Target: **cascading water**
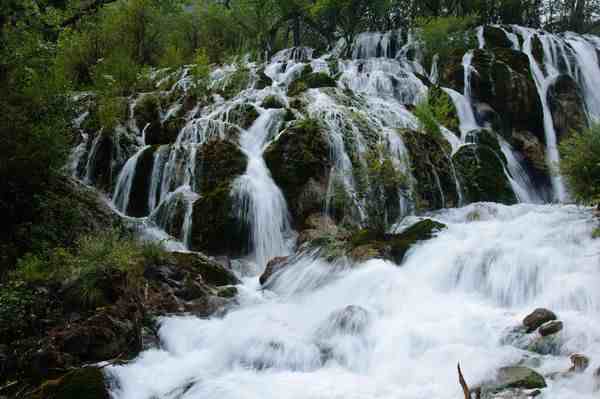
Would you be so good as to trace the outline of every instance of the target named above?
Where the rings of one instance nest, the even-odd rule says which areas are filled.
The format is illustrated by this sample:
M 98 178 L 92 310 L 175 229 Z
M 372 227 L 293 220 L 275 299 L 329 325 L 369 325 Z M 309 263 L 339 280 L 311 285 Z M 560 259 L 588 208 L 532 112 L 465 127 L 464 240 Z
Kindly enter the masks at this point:
M 162 348 L 145 352 L 130 365 L 110 367 L 107 371 L 114 384 L 113 396 L 119 399 L 178 398 L 298 398 L 459 398 L 462 394 L 456 373 L 456 363 L 460 361 L 470 383 L 474 386 L 493 376 L 499 367 L 522 362 L 546 375 L 569 368 L 568 354 L 575 352 L 584 353 L 594 359 L 587 372 L 567 378 L 547 379 L 549 387 L 542 391 L 545 399 L 574 398 L 595 399 L 592 371 L 600 364 L 600 273 L 598 269 L 598 247 L 591 237 L 592 222 L 587 211 L 571 207 L 521 205 L 510 207 L 491 204 L 476 204 L 465 208 L 441 212 L 435 217 L 449 226 L 435 238 L 411 250 L 401 268 L 382 260 L 373 260 L 352 268 L 335 267 L 309 255 L 298 260 L 278 276 L 268 293 L 257 292 L 254 280 L 241 287 L 240 306 L 223 317 L 205 320 L 183 316 L 162 319 L 160 333 Z M 506 343 L 506 337 L 528 312 L 540 306 L 554 309 L 565 324 L 556 354 L 543 356 L 536 355 Z
M 253 88 L 257 75 L 233 98 L 215 94 L 208 104 L 189 107 L 178 99 L 161 113 L 163 124 L 174 118 L 186 119 L 175 141 L 154 148 L 148 182 L 147 217 L 139 219 L 141 237 L 162 241 L 171 235 L 182 243 L 167 240 L 168 248 L 182 251 L 192 240 L 193 203 L 202 195 L 198 182 L 203 175 L 202 146 L 214 139 L 237 143 L 247 157 L 246 172 L 234 181 L 231 193 L 241 220 L 251 231 L 253 271 L 242 270 L 243 280 L 235 303 L 224 313 L 206 320 L 184 315 L 160 319 L 161 348 L 146 351 L 128 365 L 106 367 L 114 399 L 363 398 L 461 398 L 455 367 L 459 360 L 471 386 L 493 377 L 499 367 L 523 363 L 546 375 L 569 368 L 568 354 L 581 351 L 593 360 L 588 370 L 568 378 L 547 378 L 549 386 L 542 394 L 544 399 L 595 398 L 592 372 L 600 365 L 600 278 L 597 242 L 591 239 L 593 226 L 589 210 L 569 206 L 521 204 L 510 207 L 487 203 L 429 214 L 448 226 L 434 238 L 411 247 L 401 267 L 380 259 L 351 265 L 344 260 L 325 261 L 314 251 L 293 255 L 291 265 L 278 273 L 264 290 L 254 277 L 272 257 L 291 254 L 294 237 L 284 196 L 271 177 L 262 153 L 286 126 L 286 108 L 320 121 L 325 127 L 332 165 L 328 183 L 327 205 L 339 183 L 357 209 L 350 217 L 357 226 L 367 218 L 358 180 L 367 170 L 370 152 L 389 158 L 408 183 L 399 197 L 402 220 L 392 230 L 399 232 L 414 220 L 417 187 L 416 170 L 401 130 L 417 130 L 420 124 L 410 110 L 427 95 L 426 76 L 439 77 L 434 68 L 429 75 L 421 65 L 417 42 L 409 32 L 403 45 L 401 32 L 360 34 L 351 60 L 330 59 L 335 52 L 314 60 L 312 50 L 301 47 L 280 52 L 263 69 L 272 82 L 259 89 Z M 560 38 L 550 35 L 541 39 L 546 59 L 543 66 L 531 57 L 531 31 L 503 28 L 515 49 L 520 49 L 519 36 L 528 37 L 524 42 L 544 100 L 553 69 L 574 77 L 581 87 L 590 119 L 600 115 L 593 88 L 600 75 L 593 50 L 600 44 L 596 39 L 567 34 Z M 527 313 L 540 306 L 554 309 L 565 324 L 555 352 L 540 357 L 507 338 Z M 452 150 L 447 166 L 473 130 L 490 128 L 478 122 L 471 90 L 473 51 L 463 57 L 465 92 L 442 88 L 452 99 L 460 121 L 459 132 L 441 129 Z M 140 155 L 147 150 L 133 120 L 134 100 L 125 137 L 134 134 L 126 153 L 134 154 L 122 168 L 113 191 L 114 205 L 126 214 Z M 498 141 L 506 162 L 505 173 L 520 202 L 542 202 L 512 145 L 499 136 Z M 309 67 L 315 72 L 338 75 L 336 87 L 310 89 L 301 95 L 301 107 L 285 94 L 289 84 Z M 77 163 L 87 167 L 78 175 L 91 183 L 102 135 L 97 133 L 77 148 Z M 244 127 L 233 117 L 235 107 L 248 104 L 258 111 L 257 118 Z M 211 87 L 222 88 L 236 66 L 226 66 L 211 72 Z M 168 90 L 171 95 L 190 86 L 186 70 Z M 433 167 L 434 185 L 443 201 L 448 197 L 438 172 Z M 261 104 L 268 95 L 280 99 L 284 108 L 264 109 Z M 480 49 L 486 46 L 483 28 L 476 30 Z M 551 125 L 546 125 L 546 136 L 556 136 Z M 460 197 L 459 179 L 452 170 L 457 188 Z M 544 113 L 552 119 L 546 99 Z M 169 83 L 168 75 L 158 85 Z
M 558 76 L 558 72 L 553 64 L 549 62 L 540 65 L 534 56 L 532 47 L 534 37 L 537 37 L 534 30 L 519 27 L 517 29 L 522 35 L 524 39 L 522 50 L 529 58 L 533 77 L 537 87 L 543 109 L 543 117 L 546 142 L 548 167 L 554 173 L 551 173 L 551 179 L 554 192 L 555 200 L 563 202 L 569 198 L 561 176 L 556 169 L 560 159 L 557 144 L 557 137 L 552 116 L 548 102 L 548 90 L 551 84 Z M 549 47 L 550 43 L 546 39 L 541 39 L 546 53 L 551 51 Z M 542 68 L 542 66 L 546 70 L 545 74 Z
M 268 136 L 277 130 L 280 123 L 281 110 L 261 110 L 261 114 L 254 123 L 240 138 L 240 145 L 248 158 L 247 172 L 234 183 L 233 194 L 236 199 L 240 215 L 240 219 L 246 221 L 252 230 L 253 257 L 260 270 L 272 257 L 288 255 L 291 249 L 292 244 L 291 240 L 292 236 L 287 205 L 284 196 L 273 180 L 263 158 L 263 153 Z

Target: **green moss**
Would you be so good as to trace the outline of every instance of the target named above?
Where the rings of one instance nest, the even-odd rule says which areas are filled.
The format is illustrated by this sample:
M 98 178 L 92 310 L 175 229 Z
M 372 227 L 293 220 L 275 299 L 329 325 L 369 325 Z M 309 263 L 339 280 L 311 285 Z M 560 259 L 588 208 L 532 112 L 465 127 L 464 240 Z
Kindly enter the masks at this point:
M 265 74 L 264 68 L 262 68 L 257 72 L 257 76 L 256 89 L 260 90 L 271 86 L 273 82 L 271 78 Z
M 512 48 L 512 42 L 508 38 L 505 32 L 501 28 L 494 26 L 485 26 L 483 32 L 485 40 L 486 46 L 491 47 L 495 47 Z
M 271 95 L 265 98 L 262 103 L 261 106 L 266 109 L 281 108 L 285 108 L 285 105 L 277 96 Z
M 217 254 L 243 254 L 247 250 L 249 242 L 248 226 L 241 224 L 231 196 L 232 185 L 236 178 L 245 173 L 247 162 L 246 156 L 236 145 L 228 141 L 216 140 L 211 140 L 199 149 L 196 164 L 198 169 L 196 185 L 202 197 L 194 203 L 191 244 L 193 249 L 206 251 Z
M 490 146 L 481 143 L 477 146 L 476 144 L 464 146 L 454 155 L 453 159 L 457 174 L 458 174 L 465 199 L 468 202 L 492 201 L 507 204 L 512 204 L 516 203 L 516 197 L 508 180 L 504 171 L 505 165 L 505 160 L 501 152 L 497 152 Z
M 250 128 L 259 115 L 257 109 L 252 104 L 246 103 L 237 105 L 228 111 L 228 121 L 233 124 L 237 125 L 244 129 Z
M 408 149 L 410 155 L 413 175 L 417 181 L 416 188 L 416 200 L 418 209 L 423 210 L 457 206 L 459 198 L 455 181 L 454 170 L 450 156 L 451 148 L 445 140 L 415 131 L 404 130 L 400 132 Z
M 391 260 L 400 265 L 409 249 L 419 242 L 428 240 L 434 237 L 435 233 L 447 227 L 443 224 L 430 219 L 425 219 L 415 224 L 399 234 L 387 234 L 377 231 L 366 229 L 360 230 L 352 235 L 348 243 L 348 251 L 355 260 L 359 261 L 363 261 L 369 258 L 382 258 Z
M 600 237 L 600 227 L 597 227 L 593 229 L 592 234 L 592 238 L 595 239 L 599 239 Z
M 493 391 L 499 391 L 511 388 L 532 389 L 539 389 L 547 387 L 544 377 L 530 368 L 518 366 L 513 366 L 511 367 L 506 367 L 502 368 L 498 371 L 499 384 L 494 387 Z
M 160 113 L 161 108 L 160 99 L 155 94 L 144 94 L 137 102 L 134 108 L 134 117 L 136 121 L 138 129 L 142 130 L 149 122 L 150 126 L 148 129 L 160 129 Z
M 326 73 L 322 72 L 313 73 L 315 72 L 306 73 L 302 72 L 304 73 L 297 79 L 291 83 L 288 89 L 288 96 L 292 97 L 296 96 L 309 89 L 317 88 L 330 87 L 335 87 L 337 84 L 335 80 Z
M 220 90 L 218 92 L 227 100 L 231 99 L 237 95 L 243 90 L 247 88 L 250 82 L 250 71 L 246 66 L 238 65 L 235 71 L 228 76 Z
M 282 133 L 266 150 L 264 156 L 266 163 L 272 174 L 274 180 L 284 193 L 293 214 L 298 221 L 316 210 L 299 206 L 298 202 L 306 184 L 312 179 L 317 182 L 324 182 L 331 166 L 329 155 L 329 147 L 323 129 L 316 120 L 306 119 L 297 122 Z M 298 214 L 298 209 L 303 209 L 305 214 Z

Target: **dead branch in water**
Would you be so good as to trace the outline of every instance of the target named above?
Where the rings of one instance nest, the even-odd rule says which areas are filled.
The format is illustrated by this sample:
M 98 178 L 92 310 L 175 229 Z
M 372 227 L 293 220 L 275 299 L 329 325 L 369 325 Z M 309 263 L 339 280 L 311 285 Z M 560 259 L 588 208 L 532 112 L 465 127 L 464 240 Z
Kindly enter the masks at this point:
M 457 366 L 459 378 L 459 382 L 462 388 L 464 395 L 465 399 L 472 399 L 472 396 L 471 391 L 466 381 L 465 380 L 461 370 L 460 364 L 459 362 Z M 481 389 L 477 387 L 474 391 L 476 399 L 481 399 Z

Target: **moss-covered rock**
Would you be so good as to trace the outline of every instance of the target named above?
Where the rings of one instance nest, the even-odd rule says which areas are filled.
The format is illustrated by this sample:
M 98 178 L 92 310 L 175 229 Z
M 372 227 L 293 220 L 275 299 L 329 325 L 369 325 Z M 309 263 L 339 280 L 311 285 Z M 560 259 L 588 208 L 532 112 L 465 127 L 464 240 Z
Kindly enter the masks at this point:
M 243 103 L 235 106 L 228 111 L 227 118 L 228 122 L 239 126 L 244 129 L 250 128 L 259 115 L 258 111 L 252 104 L 248 103 Z
M 581 132 L 587 125 L 587 120 L 585 103 L 580 93 L 579 85 L 572 78 L 567 75 L 560 75 L 548 89 L 548 103 L 551 111 L 555 129 L 559 141 L 567 136 L 570 132 Z
M 323 128 L 315 120 L 303 120 L 294 124 L 281 133 L 277 139 L 266 148 L 264 155 L 265 161 L 272 174 L 274 180 L 284 194 L 297 224 L 301 224 L 308 215 L 323 209 L 325 197 L 321 196 L 323 188 L 327 186 L 328 175 L 331 165 L 331 161 L 329 157 L 329 147 Z M 319 193 L 314 196 L 310 193 Z
M 336 80 L 324 72 L 313 72 L 311 67 L 307 67 L 300 76 L 289 85 L 288 92 L 288 96 L 292 97 L 296 96 L 309 89 L 328 87 L 336 87 L 337 83 Z
M 485 42 L 486 47 L 492 48 L 496 48 L 498 47 L 510 49 L 512 48 L 513 44 L 504 31 L 500 27 L 489 25 L 483 27 L 483 35 Z
M 202 276 L 203 281 L 212 286 L 223 286 L 239 284 L 240 282 L 234 274 L 215 261 L 199 253 L 193 253 L 175 252 L 170 254 L 170 260 L 179 268 L 184 268 L 199 274 Z
M 59 379 L 48 381 L 41 386 L 38 393 L 33 396 L 37 399 L 109 399 L 110 397 L 105 381 L 104 373 L 98 367 L 86 367 L 69 372 Z
M 547 387 L 544 377 L 535 371 L 527 367 L 519 366 L 511 366 L 509 367 L 504 367 L 498 370 L 497 378 L 492 386 L 485 387 L 485 391 L 499 392 L 504 390 L 513 388 L 530 389 L 541 389 Z
M 247 249 L 249 237 L 247 226 L 240 222 L 238 212 L 231 194 L 233 182 L 246 171 L 247 158 L 236 145 L 228 141 L 212 140 L 203 145 L 198 151 L 196 164 L 197 172 L 196 186 L 201 196 L 193 205 L 192 222 L 191 249 L 202 250 L 216 254 L 243 254 Z
M 255 88 L 259 90 L 263 89 L 267 87 L 270 87 L 273 83 L 272 79 L 268 76 L 266 74 L 264 68 L 261 68 L 261 69 L 257 71 L 257 77 L 256 84 Z
M 171 236 L 180 239 L 184 239 L 181 235 L 185 221 L 185 218 L 188 206 L 188 200 L 185 193 L 181 192 L 177 192 L 170 196 L 160 204 L 160 205 L 156 210 L 152 212 L 152 220 L 160 227 Z
M 161 125 L 161 107 L 160 100 L 156 94 L 144 94 L 137 101 L 133 110 L 135 120 L 137 127 L 140 131 L 146 129 L 146 133 L 147 137 L 151 137 L 160 136 Z
M 266 109 L 276 109 L 285 108 L 285 104 L 281 101 L 281 99 L 276 96 L 272 95 L 270 95 L 265 98 L 262 103 L 261 106 Z
M 352 235 L 349 241 L 349 253 L 351 258 L 359 263 L 373 258 L 381 258 L 390 260 L 400 265 L 409 249 L 419 242 L 425 241 L 434 237 L 435 233 L 447 227 L 443 224 L 430 219 L 425 219 L 418 222 L 399 234 L 381 234 L 368 230 L 362 230 Z
M 541 101 L 537 93 L 537 88 L 532 76 L 529 59 L 524 53 L 504 47 L 497 47 L 492 49 L 479 49 L 474 51 L 472 65 L 478 73 L 471 74 L 472 97 L 477 101 L 489 104 L 501 117 L 503 131 L 508 132 L 515 130 L 526 130 L 532 132 L 544 141 L 543 112 Z M 455 56 L 445 67 L 441 74 L 442 84 L 453 88 L 458 91 L 462 92 L 464 88 L 464 70 L 462 64 L 462 57 Z
M 401 133 L 410 155 L 413 172 L 416 181 L 417 208 L 421 210 L 438 209 L 457 206 L 459 202 L 459 198 L 454 171 L 450 154 L 451 150 L 450 146 L 444 139 L 420 132 L 402 129 Z
M 472 202 L 490 201 L 511 204 L 516 203 L 516 198 L 505 172 L 506 160 L 493 133 L 486 131 L 479 131 L 472 136 L 476 144 L 472 144 L 461 147 L 453 157 L 454 166 L 459 177 L 465 201 Z

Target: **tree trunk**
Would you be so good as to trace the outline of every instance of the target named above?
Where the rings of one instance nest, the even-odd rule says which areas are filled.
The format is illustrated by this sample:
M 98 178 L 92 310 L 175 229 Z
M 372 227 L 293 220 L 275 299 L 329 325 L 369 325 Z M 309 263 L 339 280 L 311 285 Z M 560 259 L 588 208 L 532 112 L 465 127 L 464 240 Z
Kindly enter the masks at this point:
M 293 24 L 293 46 L 296 47 L 300 47 L 301 45 L 301 33 L 300 31 L 301 27 L 300 22 L 300 18 L 298 15 L 294 17 Z

